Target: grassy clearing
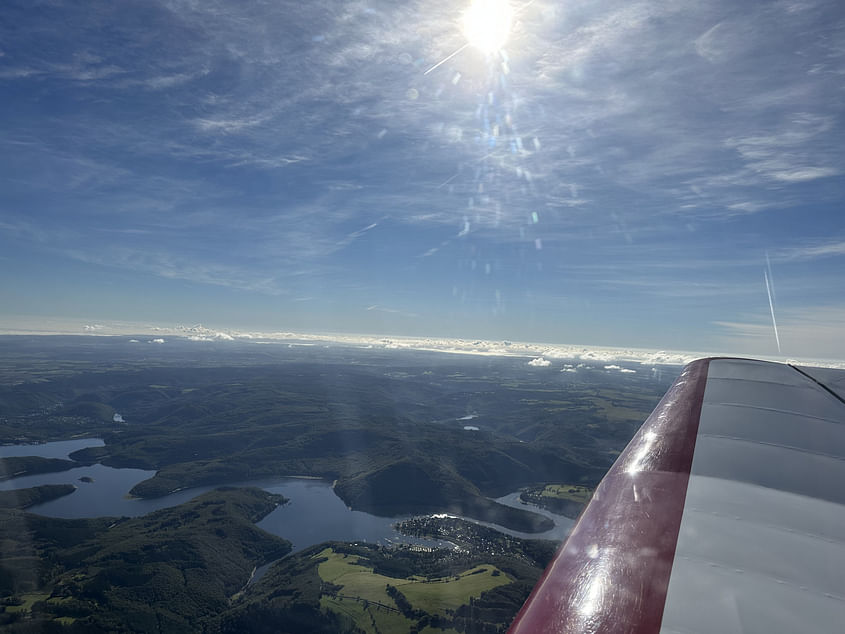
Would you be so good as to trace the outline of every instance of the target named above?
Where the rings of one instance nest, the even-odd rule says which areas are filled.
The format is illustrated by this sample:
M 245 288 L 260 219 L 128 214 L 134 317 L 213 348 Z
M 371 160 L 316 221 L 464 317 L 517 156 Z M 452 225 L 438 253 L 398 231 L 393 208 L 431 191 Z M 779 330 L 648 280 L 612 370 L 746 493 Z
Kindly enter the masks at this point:
M 341 600 L 325 596 L 320 597 L 320 604 L 321 608 L 330 610 L 350 618 L 360 627 L 367 619 L 362 604 L 355 601 Z M 373 628 L 364 628 L 369 631 Z
M 372 604 L 365 604 L 361 601 L 357 601 L 350 599 L 342 599 L 323 596 L 320 600 L 321 607 L 346 616 L 352 619 L 358 627 L 369 633 L 384 632 L 407 632 L 415 622 L 398 613 L 389 611 Z
M 448 580 L 440 580 L 429 582 L 404 582 L 400 581 L 394 584 L 407 598 L 414 608 L 422 610 L 430 614 L 445 614 L 447 610 L 454 610 L 464 604 L 468 604 L 471 597 L 476 598 L 486 591 L 501 585 L 510 583 L 511 579 L 495 567 L 486 565 L 476 567 Z
M 384 631 L 402 631 L 414 623 L 402 615 L 379 607 L 378 603 L 394 608 L 396 604 L 386 592 L 386 585 L 391 584 L 401 591 L 415 609 L 419 609 L 429 614 L 445 615 L 448 610 L 454 610 L 486 591 L 512 581 L 508 576 L 493 566 L 487 565 L 478 566 L 453 577 L 432 580 L 395 578 L 375 573 L 372 568 L 357 564 L 360 557 L 335 553 L 330 547 L 314 556 L 328 559 L 318 565 L 318 573 L 323 581 L 342 586 L 339 593 L 343 598 L 321 597 L 321 606 L 346 615 L 355 620 L 357 625 L 368 632 L 379 630 Z
M 6 606 L 6 612 L 19 612 L 26 613 L 30 611 L 35 602 L 47 600 L 50 594 L 40 593 L 27 593 L 21 595 L 22 603 L 19 605 Z
M 567 500 L 579 503 L 585 503 L 589 501 L 593 493 L 592 488 L 579 485 L 569 484 L 552 484 L 546 486 L 540 495 L 546 497 Z
M 611 422 L 636 421 L 644 420 L 642 409 L 636 408 L 633 404 L 629 404 L 630 406 L 615 404 L 612 400 L 599 397 L 589 399 L 595 409 L 604 419 Z
M 373 621 L 379 632 L 407 632 L 414 623 L 413 621 L 400 614 L 389 612 L 388 611 L 370 606 L 368 611 Z
M 393 601 L 386 592 L 385 588 L 388 583 L 395 585 L 404 581 L 374 573 L 372 568 L 358 565 L 359 557 L 354 555 L 345 555 L 334 552 L 330 547 L 315 556 L 316 558 L 328 557 L 328 560 L 319 564 L 318 572 L 322 580 L 338 585 L 344 586 L 341 592 L 345 596 L 359 597 L 366 600 L 379 602 L 389 606 L 396 607 Z

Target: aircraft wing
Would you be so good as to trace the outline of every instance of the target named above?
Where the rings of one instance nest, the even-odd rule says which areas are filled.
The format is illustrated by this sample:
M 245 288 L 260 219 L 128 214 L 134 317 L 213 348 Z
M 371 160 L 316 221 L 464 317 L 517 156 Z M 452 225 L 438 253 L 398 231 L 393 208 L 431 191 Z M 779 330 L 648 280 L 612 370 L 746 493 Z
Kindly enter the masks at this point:
M 592 499 L 511 626 L 511 633 L 575 632 L 604 633 L 748 633 L 845 632 L 845 372 L 749 360 L 720 358 L 698 360 L 688 365 L 601 482 Z

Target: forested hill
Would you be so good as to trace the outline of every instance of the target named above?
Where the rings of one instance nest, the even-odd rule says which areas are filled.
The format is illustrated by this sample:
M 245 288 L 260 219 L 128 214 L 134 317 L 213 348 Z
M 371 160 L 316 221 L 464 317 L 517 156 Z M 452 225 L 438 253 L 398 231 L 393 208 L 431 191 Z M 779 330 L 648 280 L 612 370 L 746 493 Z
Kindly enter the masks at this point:
M 218 489 L 177 507 L 163 509 L 139 518 L 98 518 L 91 520 L 71 520 L 48 518 L 17 511 L 0 510 L 0 594 L 7 605 L 0 617 L 0 625 L 8 632 L 48 631 L 58 623 L 70 624 L 69 632 L 82 631 L 194 632 L 205 620 L 215 617 L 228 607 L 230 598 L 246 585 L 255 567 L 279 558 L 290 551 L 290 542 L 260 530 L 253 524 L 286 500 L 282 497 L 256 489 Z M 29 612 L 14 610 L 16 602 L 29 602 Z
M 169 342 L 151 354 L 148 347 L 112 340 L 98 343 L 96 339 L 47 351 L 35 349 L 27 366 L 27 348 L 18 342 L 14 367 L 17 382 L 0 390 L 0 440 L 63 438 L 84 434 L 101 436 L 107 445 L 75 452 L 70 458 L 83 462 L 155 470 L 155 476 L 134 486 L 132 495 L 155 498 L 184 487 L 224 484 L 265 477 L 308 475 L 337 481 L 336 491 L 350 507 L 390 516 L 407 513 L 450 512 L 494 522 L 527 532 L 548 528 L 544 519 L 521 509 L 508 509 L 489 500 L 528 485 L 553 481 L 594 486 L 663 394 L 668 380 L 640 370 L 613 371 L 583 364 L 579 368 L 537 367 L 520 358 L 467 357 L 426 352 L 243 345 L 221 347 L 195 342 Z M 15 403 L 43 403 L 23 416 Z M 109 419 L 103 412 L 120 414 L 120 421 Z

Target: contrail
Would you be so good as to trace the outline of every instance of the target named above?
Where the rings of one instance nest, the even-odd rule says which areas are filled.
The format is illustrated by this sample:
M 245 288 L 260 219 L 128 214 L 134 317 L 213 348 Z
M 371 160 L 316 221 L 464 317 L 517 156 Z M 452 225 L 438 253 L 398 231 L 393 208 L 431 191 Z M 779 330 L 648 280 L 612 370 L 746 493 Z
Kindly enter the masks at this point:
M 768 252 L 767 250 L 765 253 L 768 273 L 769 278 L 772 291 L 771 293 L 772 299 L 776 302 L 777 300 L 776 295 L 776 291 L 774 285 L 774 280 L 772 272 L 772 269 Z
M 469 41 L 446 57 L 439 62 L 435 64 L 423 73 L 423 75 L 427 75 L 444 63 L 462 51 L 469 46 Z
M 764 276 L 768 297 L 776 342 L 779 354 L 781 353 L 781 347 L 773 304 L 772 293 L 768 272 L 764 269 Z
M 461 172 L 456 172 L 456 173 L 436 187 L 436 189 L 440 189 L 449 183 L 457 177 L 460 173 Z

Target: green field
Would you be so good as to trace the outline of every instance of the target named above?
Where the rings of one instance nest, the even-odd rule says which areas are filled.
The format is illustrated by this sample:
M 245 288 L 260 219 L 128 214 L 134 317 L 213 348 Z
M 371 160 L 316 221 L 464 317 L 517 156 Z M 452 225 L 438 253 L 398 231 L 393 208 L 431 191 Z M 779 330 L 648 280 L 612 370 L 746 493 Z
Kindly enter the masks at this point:
M 585 503 L 589 501 L 593 493 L 594 489 L 585 486 L 570 484 L 550 484 L 545 486 L 540 495 L 544 497 L 573 501 L 579 503 Z
M 6 611 L 11 613 L 14 612 L 21 612 L 26 613 L 30 611 L 34 603 L 47 600 L 50 594 L 40 593 L 25 593 L 27 594 L 22 594 L 20 598 L 22 602 L 20 605 L 10 605 L 6 606 Z
M 320 607 L 341 614 L 353 620 L 358 627 L 369 633 L 382 632 L 408 632 L 415 622 L 399 613 L 389 611 L 373 604 L 360 601 L 323 596 L 320 600 Z
M 486 565 L 476 566 L 453 577 L 426 580 L 419 578 L 396 578 L 376 573 L 370 568 L 359 564 L 359 556 L 336 553 L 332 548 L 327 548 L 314 556 L 315 559 L 327 559 L 318 565 L 319 577 L 324 581 L 341 587 L 336 597 L 323 596 L 320 601 L 321 606 L 352 618 L 358 626 L 368 632 L 383 631 L 403 631 L 415 623 L 398 612 L 391 611 L 398 606 L 385 590 L 388 584 L 395 586 L 408 600 L 415 610 L 421 610 L 428 614 L 444 615 L 470 602 L 470 598 L 478 598 L 483 592 L 511 583 L 512 579 L 494 566 Z
M 415 622 L 400 614 L 392 612 L 369 605 L 366 609 L 361 602 L 335 599 L 323 596 L 320 602 L 321 607 L 344 615 L 353 620 L 356 624 L 367 632 L 408 632 Z M 428 626 L 418 632 L 422 634 L 460 634 L 457 629 L 451 628 L 442 629 Z
M 484 592 L 491 589 L 512 582 L 508 576 L 493 566 L 477 566 L 449 579 L 434 580 L 430 582 L 410 581 L 403 585 L 395 584 L 416 609 L 420 609 L 431 614 L 444 614 L 448 610 L 454 610 L 463 605 L 468 604 L 471 598 L 477 598 Z
M 389 583 L 398 587 L 401 582 L 409 583 L 409 581 L 394 578 L 374 573 L 372 568 L 357 565 L 359 561 L 359 556 L 335 553 L 330 547 L 315 555 L 315 558 L 329 558 L 324 562 L 319 564 L 318 571 L 320 578 L 324 581 L 343 586 L 342 594 L 382 603 L 392 607 L 396 605 L 386 592 L 385 586 Z

